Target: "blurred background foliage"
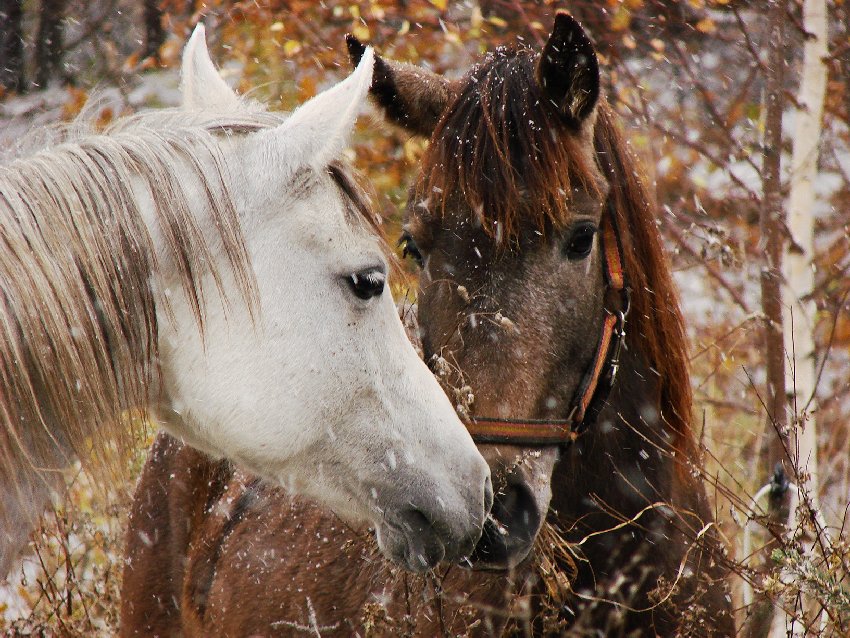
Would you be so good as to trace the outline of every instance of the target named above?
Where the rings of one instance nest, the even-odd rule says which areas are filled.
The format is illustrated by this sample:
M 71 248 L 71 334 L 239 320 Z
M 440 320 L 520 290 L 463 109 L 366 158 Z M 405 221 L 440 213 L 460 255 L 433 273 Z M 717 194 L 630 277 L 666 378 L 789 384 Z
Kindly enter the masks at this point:
M 175 104 L 180 51 L 195 24 L 205 21 L 212 53 L 227 80 L 241 92 L 276 109 L 289 110 L 350 71 L 343 36 L 352 33 L 385 56 L 425 66 L 453 77 L 464 73 L 484 52 L 498 46 L 541 47 L 557 9 L 573 12 L 593 35 L 602 60 L 606 96 L 622 115 L 634 149 L 654 184 L 659 206 L 658 224 L 668 244 L 688 322 L 699 433 L 720 528 L 732 554 L 740 555 L 741 534 L 751 497 L 767 479 L 772 468 L 764 453 L 766 439 L 776 435 L 765 421 L 764 325 L 758 285 L 765 252 L 758 219 L 762 201 L 767 31 L 763 12 L 769 3 L 753 0 L 374 0 L 359 2 L 300 0 L 228 1 L 134 0 L 3 0 L 0 4 L 0 58 L 5 60 L 0 82 L 0 156 L 10 154 L 21 131 L 54 119 L 74 117 L 95 89 L 101 94 L 97 116 L 103 122 L 138 108 Z M 821 465 L 820 504 L 845 556 L 834 574 L 826 566 L 820 573 L 845 623 L 837 631 L 850 631 L 846 527 L 850 481 L 850 276 L 850 131 L 850 6 L 839 0 L 832 0 L 826 102 L 820 159 L 811 213 L 815 220 L 815 279 L 818 428 Z M 117 486 L 111 498 L 92 501 L 85 479 L 74 475 L 55 515 L 49 515 L 29 557 L 6 585 L 0 598 L 0 623 L 10 635 L 111 635 L 115 628 L 122 525 L 131 486 Z M 396 240 L 408 188 L 426 142 L 366 118 L 359 125 L 350 160 L 373 186 L 389 242 Z M 785 51 L 787 108 L 792 109 L 804 37 L 799 3 L 788 1 Z M 792 129 L 785 125 L 783 164 L 786 179 Z M 415 281 L 415 269 L 408 265 L 407 279 L 398 279 L 397 294 Z M 788 565 L 781 551 L 773 560 L 776 570 Z M 767 590 L 777 582 L 753 578 Z

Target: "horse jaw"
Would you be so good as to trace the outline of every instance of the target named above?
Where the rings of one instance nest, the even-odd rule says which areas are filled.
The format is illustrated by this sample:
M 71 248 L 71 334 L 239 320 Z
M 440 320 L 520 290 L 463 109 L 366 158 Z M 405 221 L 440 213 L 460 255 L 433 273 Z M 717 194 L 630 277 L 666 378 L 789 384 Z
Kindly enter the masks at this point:
M 230 113 L 237 112 L 244 107 L 238 96 L 226 83 L 216 69 L 210 57 L 206 42 L 204 25 L 200 22 L 195 28 L 184 50 L 181 68 L 181 87 L 183 107 L 188 110 L 203 110 L 221 113 Z

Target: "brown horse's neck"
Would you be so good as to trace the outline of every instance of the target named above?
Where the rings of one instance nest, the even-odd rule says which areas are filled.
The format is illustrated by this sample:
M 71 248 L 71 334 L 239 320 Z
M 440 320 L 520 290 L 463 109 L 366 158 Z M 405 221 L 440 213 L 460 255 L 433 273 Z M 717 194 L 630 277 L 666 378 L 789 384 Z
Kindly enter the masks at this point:
M 575 443 L 564 451 L 553 478 L 555 498 L 560 494 L 582 496 L 609 493 L 625 511 L 620 513 L 630 516 L 649 503 L 670 498 L 670 480 L 676 464 L 674 451 L 675 439 L 673 430 L 665 421 L 665 410 L 661 403 L 660 379 L 636 348 L 632 347 L 623 351 L 622 363 L 617 380 L 604 407 L 595 421 Z M 625 480 L 634 485 L 632 490 L 612 480 L 612 472 Z
M 644 631 L 651 618 L 654 633 L 672 636 L 681 621 L 674 605 L 653 607 L 653 596 L 663 574 L 675 574 L 682 565 L 703 565 L 699 580 L 683 584 L 678 600 L 686 600 L 711 581 L 722 585 L 722 556 L 719 543 L 713 531 L 701 536 L 712 518 L 704 487 L 685 465 L 691 459 L 678 448 L 683 433 L 676 433 L 666 420 L 662 402 L 662 380 L 634 346 L 625 353 L 620 376 L 595 424 L 564 453 L 551 478 L 553 495 L 548 519 L 577 550 L 583 560 L 576 561 L 577 574 L 572 591 L 591 591 L 635 609 L 654 609 L 649 615 L 637 614 L 629 616 L 627 629 Z M 733 635 L 733 626 L 724 599 L 726 588 L 719 586 L 708 589 L 701 602 L 708 609 L 717 610 L 716 635 Z

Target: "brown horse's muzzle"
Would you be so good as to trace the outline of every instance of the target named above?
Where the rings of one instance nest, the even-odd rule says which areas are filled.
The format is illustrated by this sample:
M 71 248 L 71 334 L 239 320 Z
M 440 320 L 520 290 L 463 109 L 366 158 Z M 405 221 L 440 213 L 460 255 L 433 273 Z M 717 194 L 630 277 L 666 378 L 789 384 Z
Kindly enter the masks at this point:
M 527 487 L 520 483 L 508 486 L 495 500 L 493 508 L 485 524 L 482 536 L 469 559 L 473 568 L 479 570 L 506 570 L 515 567 L 529 556 L 542 520 L 534 499 Z
M 527 559 L 530 554 L 547 513 L 551 496 L 551 474 L 558 457 L 557 447 L 529 449 L 505 445 L 484 445 L 479 448 L 490 465 L 496 492 L 492 509 L 485 523 L 482 536 L 465 565 L 476 570 L 500 571 L 513 569 Z

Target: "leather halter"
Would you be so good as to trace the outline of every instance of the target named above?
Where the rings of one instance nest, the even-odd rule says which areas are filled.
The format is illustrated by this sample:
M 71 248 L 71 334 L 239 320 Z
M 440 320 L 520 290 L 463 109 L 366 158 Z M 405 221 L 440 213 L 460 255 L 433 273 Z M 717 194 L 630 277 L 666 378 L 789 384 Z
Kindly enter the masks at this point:
M 537 446 L 564 445 L 576 440 L 596 419 L 604 404 L 615 381 L 619 369 L 621 352 L 625 339 L 625 325 L 630 306 L 630 294 L 625 282 L 620 243 L 613 204 L 610 199 L 607 207 L 608 223 L 603 225 L 600 233 L 606 288 L 606 298 L 613 299 L 615 308 L 606 308 L 602 329 L 594 357 L 577 388 L 568 419 L 513 419 L 489 417 L 470 417 L 465 423 L 475 443 L 502 443 Z

